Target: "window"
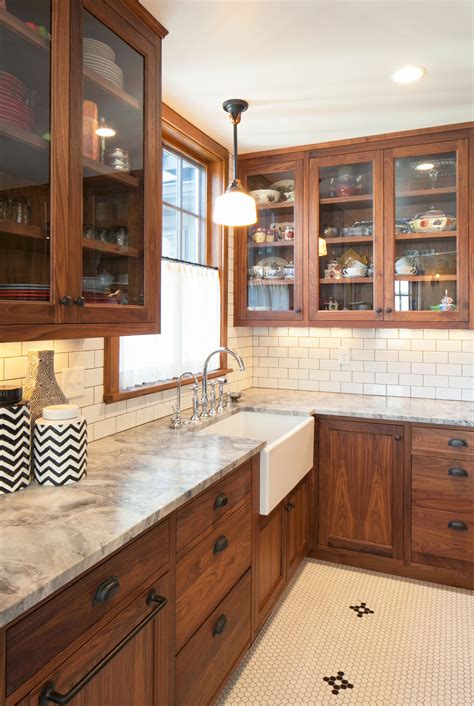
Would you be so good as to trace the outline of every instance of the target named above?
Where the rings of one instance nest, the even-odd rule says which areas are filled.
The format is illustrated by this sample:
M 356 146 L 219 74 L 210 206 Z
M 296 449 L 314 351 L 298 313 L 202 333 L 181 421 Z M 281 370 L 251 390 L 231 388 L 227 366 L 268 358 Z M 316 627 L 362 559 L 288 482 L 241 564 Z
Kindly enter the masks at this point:
M 204 166 L 168 148 L 164 148 L 163 153 L 163 229 L 162 256 L 194 263 L 205 263 L 206 251 L 206 205 L 205 201 L 206 185 L 206 170 Z
M 166 141 L 163 151 L 163 191 L 162 195 L 163 225 L 161 275 L 161 333 L 157 335 L 134 336 L 106 339 L 105 386 L 104 401 L 109 402 L 135 397 L 175 386 L 177 376 L 184 371 L 201 372 L 206 355 L 213 349 L 226 344 L 227 300 L 226 261 L 224 230 L 207 219 L 208 205 L 225 187 L 228 169 L 228 154 L 226 150 L 164 106 L 164 116 L 170 115 L 172 120 L 163 124 L 163 134 Z M 221 373 L 225 368 L 225 358 L 216 356 L 212 363 Z

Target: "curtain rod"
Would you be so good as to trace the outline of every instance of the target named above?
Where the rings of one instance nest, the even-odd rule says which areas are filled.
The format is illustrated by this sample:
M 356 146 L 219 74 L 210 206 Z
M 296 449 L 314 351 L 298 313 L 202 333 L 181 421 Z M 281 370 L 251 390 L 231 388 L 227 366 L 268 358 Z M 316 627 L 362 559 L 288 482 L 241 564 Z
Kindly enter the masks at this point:
M 217 271 L 220 269 L 217 267 L 211 266 L 199 264 L 200 263 L 190 262 L 185 260 L 174 258 L 163 256 L 162 259 L 167 261 L 190 265 L 192 266 L 204 268 L 213 270 Z

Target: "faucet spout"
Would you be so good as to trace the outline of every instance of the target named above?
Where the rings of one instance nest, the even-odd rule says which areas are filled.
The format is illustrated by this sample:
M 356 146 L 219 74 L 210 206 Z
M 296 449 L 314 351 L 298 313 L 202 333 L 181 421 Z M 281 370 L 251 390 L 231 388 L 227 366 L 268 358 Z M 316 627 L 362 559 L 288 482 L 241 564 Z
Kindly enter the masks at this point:
M 208 369 L 209 363 L 213 356 L 222 352 L 225 352 L 231 355 L 236 361 L 239 366 L 240 371 L 245 371 L 245 364 L 241 356 L 235 351 L 225 346 L 222 346 L 211 352 L 207 357 L 204 363 L 202 379 L 202 394 L 203 416 L 207 416 L 207 401 Z

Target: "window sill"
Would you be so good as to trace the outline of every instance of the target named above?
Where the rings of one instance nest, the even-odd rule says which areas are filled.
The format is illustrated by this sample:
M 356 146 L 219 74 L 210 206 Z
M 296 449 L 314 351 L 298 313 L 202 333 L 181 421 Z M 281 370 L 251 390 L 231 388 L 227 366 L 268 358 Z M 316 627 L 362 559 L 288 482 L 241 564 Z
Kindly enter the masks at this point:
M 157 384 L 142 385 L 138 387 L 113 393 L 108 393 L 104 394 L 104 402 L 107 404 L 139 397 L 176 388 L 177 384 L 177 380 L 175 379 L 168 382 Z M 232 368 L 222 368 L 208 373 L 208 379 L 219 377 L 233 372 Z M 187 378 L 182 381 L 182 386 L 193 384 L 192 378 Z M 202 375 L 197 375 L 198 380 L 202 381 Z

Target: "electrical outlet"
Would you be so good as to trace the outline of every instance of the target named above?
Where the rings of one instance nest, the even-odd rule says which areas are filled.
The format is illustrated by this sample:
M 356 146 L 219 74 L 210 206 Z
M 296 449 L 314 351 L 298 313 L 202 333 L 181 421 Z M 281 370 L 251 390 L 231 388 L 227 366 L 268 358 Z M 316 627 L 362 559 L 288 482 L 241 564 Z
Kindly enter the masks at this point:
M 351 352 L 349 348 L 342 348 L 342 347 L 338 349 L 338 361 L 340 365 L 348 365 L 351 359 Z
M 83 396 L 85 391 L 85 367 L 74 367 L 72 368 L 67 368 L 63 370 L 62 387 L 65 396 L 69 399 L 77 398 Z

